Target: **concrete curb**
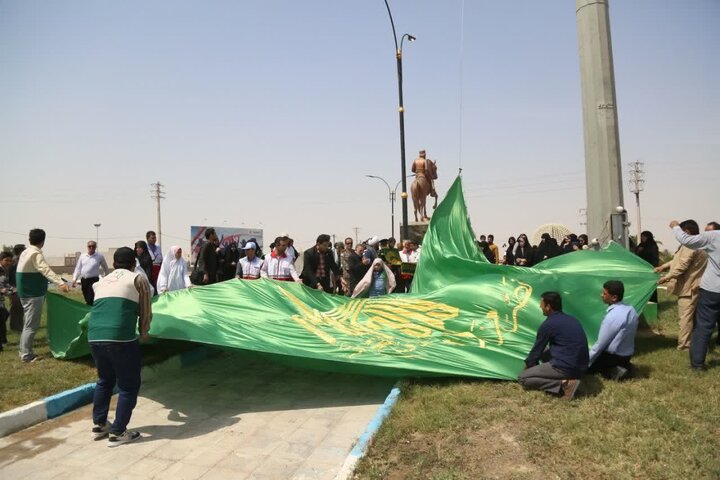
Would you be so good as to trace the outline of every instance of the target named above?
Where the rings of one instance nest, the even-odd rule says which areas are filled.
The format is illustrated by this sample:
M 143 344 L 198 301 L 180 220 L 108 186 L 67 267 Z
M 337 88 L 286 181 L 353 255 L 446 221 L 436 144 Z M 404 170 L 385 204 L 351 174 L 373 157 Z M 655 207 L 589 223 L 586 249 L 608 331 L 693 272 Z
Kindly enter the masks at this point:
M 385 402 L 381 405 L 373 418 L 370 422 L 354 447 L 348 455 L 343 465 L 334 480 L 346 480 L 350 479 L 358 462 L 365 454 L 370 442 L 384 421 L 390 413 L 397 400 L 400 393 L 400 390 L 396 383 L 386 398 Z
M 0 414 L 0 438 L 42 422 L 59 416 L 92 402 L 95 387 L 95 383 L 90 383 L 62 392 Z M 160 371 L 168 368 L 181 369 L 199 363 L 220 351 L 202 346 L 192 350 L 173 356 L 158 364 L 143 367 L 141 375 L 143 382 L 151 381 L 157 377 Z

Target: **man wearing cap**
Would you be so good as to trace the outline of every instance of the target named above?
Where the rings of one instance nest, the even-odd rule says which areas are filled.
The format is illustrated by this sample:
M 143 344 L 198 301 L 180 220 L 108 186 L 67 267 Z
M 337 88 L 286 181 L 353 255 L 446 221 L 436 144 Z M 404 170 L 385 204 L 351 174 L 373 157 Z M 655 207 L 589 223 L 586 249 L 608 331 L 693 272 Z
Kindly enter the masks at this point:
M 260 278 L 260 274 L 263 263 L 263 260 L 256 256 L 257 248 L 256 243 L 248 241 L 243 248 L 245 256 L 241 258 L 237 265 L 236 276 L 239 279 L 254 280 Z
M 326 234 L 322 234 L 317 237 L 316 245 L 306 250 L 303 255 L 303 269 L 301 277 L 306 285 L 314 289 L 323 290 L 328 293 L 333 293 L 330 276 L 330 272 L 334 272 L 335 278 L 341 278 L 341 273 L 339 268 L 336 263 L 330 250 L 330 236 Z M 348 287 L 343 281 L 343 289 Z
M 69 288 L 65 281 L 50 268 L 45 259 L 42 250 L 45 242 L 46 234 L 43 229 L 34 229 L 29 232 L 29 239 L 30 247 L 23 251 L 19 258 L 16 273 L 17 292 L 24 311 L 24 324 L 19 343 L 19 354 L 22 361 L 26 363 L 35 361 L 37 357 L 33 350 L 33 343 L 36 332 L 40 325 L 42 308 L 48 291 L 48 281 L 55 283 L 64 292 L 68 292 Z
M 115 270 L 93 285 L 95 297 L 88 324 L 88 342 L 97 370 L 98 378 L 93 398 L 93 424 L 92 433 L 96 441 L 109 435 L 109 446 L 113 447 L 136 440 L 141 436 L 139 432 L 127 430 L 141 385 L 141 353 L 138 338 L 138 331 L 142 339 L 147 337 L 152 317 L 150 284 L 145 277 L 135 272 L 135 253 L 130 247 L 122 247 L 115 252 L 113 257 Z M 110 426 L 108 419 L 111 398 L 116 384 L 119 391 L 114 422 Z

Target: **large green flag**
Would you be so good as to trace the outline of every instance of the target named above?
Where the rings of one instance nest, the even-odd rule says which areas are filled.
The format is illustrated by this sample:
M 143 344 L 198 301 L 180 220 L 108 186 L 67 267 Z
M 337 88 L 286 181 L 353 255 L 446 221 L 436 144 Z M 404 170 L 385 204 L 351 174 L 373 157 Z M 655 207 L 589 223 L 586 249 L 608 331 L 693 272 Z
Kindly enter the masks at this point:
M 539 307 L 541 292 L 556 291 L 561 293 L 565 312 L 579 318 L 591 343 L 595 340 L 606 308 L 600 297 L 603 282 L 613 278 L 625 282 L 625 302 L 640 310 L 652 294 L 657 278 L 649 264 L 614 243 L 599 251 L 580 251 L 547 260 L 532 268 L 489 264 L 476 246 L 458 177 L 434 214 L 424 242 L 411 293 L 390 295 L 366 299 L 350 299 L 317 291 L 292 282 L 231 280 L 218 284 L 168 293 L 154 300 L 150 334 L 158 338 L 186 340 L 232 348 L 264 352 L 295 364 L 367 374 L 426 376 L 451 375 L 505 379 L 515 379 L 524 366 L 523 361 L 534 342 L 536 331 L 544 319 Z M 74 358 L 88 353 L 86 330 L 89 308 L 57 295 L 49 296 L 49 334 L 52 353 L 59 358 Z

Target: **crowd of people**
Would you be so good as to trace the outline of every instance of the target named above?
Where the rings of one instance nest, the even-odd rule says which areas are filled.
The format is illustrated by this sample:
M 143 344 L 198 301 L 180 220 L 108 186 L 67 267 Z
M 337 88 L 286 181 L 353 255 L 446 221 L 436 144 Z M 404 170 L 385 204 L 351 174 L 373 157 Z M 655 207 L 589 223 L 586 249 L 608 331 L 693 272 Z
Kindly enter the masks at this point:
M 302 252 L 302 268 L 299 273 L 294 267 L 301 255 L 294 246 L 293 240 L 286 235 L 277 236 L 269 247 L 271 251 L 264 256 L 254 238 L 239 244 L 232 243 L 221 249 L 215 229 L 210 228 L 205 231 L 205 241 L 200 249 L 190 282 L 196 285 L 206 285 L 234 278 L 249 280 L 267 278 L 276 280 L 301 282 L 310 287 L 330 293 L 354 297 L 361 295 L 375 296 L 392 292 L 403 293 L 409 290 L 420 253 L 416 242 L 406 241 L 401 249 L 397 247 L 396 238 L 380 239 L 376 236 L 356 245 L 350 236 L 333 245 L 329 235 L 323 233 L 317 237 L 315 245 Z
M 140 353 L 138 339 L 147 336 L 152 318 L 151 296 L 200 284 L 206 285 L 227 279 L 230 268 L 220 268 L 228 262 L 234 269 L 234 278 L 252 281 L 259 278 L 298 282 L 329 293 L 356 297 L 362 295 L 375 296 L 409 290 L 421 249 L 411 240 L 398 249 L 395 239 L 372 238 L 355 246 L 351 237 L 332 245 L 329 235 L 318 235 L 316 244 L 303 252 L 303 266 L 300 274 L 294 269 L 299 253 L 287 235 L 278 236 L 264 256 L 255 240 L 220 248 L 215 229 L 208 228 L 194 269 L 190 273 L 179 246 L 172 246 L 163 259 L 154 231 L 147 232 L 145 241 L 136 242 L 134 250 L 125 246 L 114 251 L 112 272 L 93 241 L 87 243 L 88 252 L 78 258 L 71 286 L 80 282 L 85 300 L 93 308 L 87 337 L 99 377 L 93 398 L 93 434 L 96 439 L 109 437 L 109 447 L 135 441 L 141 434 L 127 429 L 140 387 Z M 524 388 L 540 390 L 572 400 L 584 372 L 598 372 L 610 379 L 621 380 L 631 371 L 639 316 L 633 307 L 623 303 L 625 288 L 620 280 L 610 280 L 604 283 L 600 296 L 608 307 L 593 346 L 589 349 L 586 333 L 577 319 L 562 312 L 562 294 L 552 291 L 541 294 L 540 308 L 547 319 L 541 324 L 518 381 Z M 670 227 L 681 246 L 671 261 L 659 266 L 659 250 L 651 232 L 643 232 L 634 251 L 659 272 L 667 272 L 657 283 L 671 285 L 671 291 L 678 295 L 680 331 L 678 349 L 690 351 L 690 368 L 702 372 L 713 331 L 720 322 L 720 224 L 711 221 L 701 233 L 697 221 L 671 222 Z M 29 232 L 29 248 L 17 244 L 13 252 L 0 252 L 0 294 L 11 297 L 11 311 L 0 305 L 0 347 L 6 342 L 6 322 L 9 317 L 11 328 L 22 327 L 18 353 L 22 362 L 31 363 L 38 359 L 32 348 L 50 281 L 67 293 L 71 287 L 49 267 L 42 252 L 46 236 L 40 228 Z M 539 245 L 531 246 L 525 234 L 510 238 L 502 258 L 492 236 L 481 236 L 478 246 L 491 262 L 528 267 L 555 256 L 587 247 L 587 236 L 568 235 L 559 245 L 549 234 L 543 234 Z M 114 423 L 107 422 L 111 395 L 116 384 L 119 392 Z
M 573 233 L 564 236 L 560 243 L 548 233 L 542 233 L 540 242 L 533 246 L 526 234 L 522 233 L 516 237 L 511 235 L 506 243 L 499 247 L 494 243 L 494 234 L 481 235 L 477 241 L 478 247 L 490 263 L 529 267 L 553 257 L 579 250 L 587 249 L 590 247 L 587 235 L 583 234 L 577 235 Z

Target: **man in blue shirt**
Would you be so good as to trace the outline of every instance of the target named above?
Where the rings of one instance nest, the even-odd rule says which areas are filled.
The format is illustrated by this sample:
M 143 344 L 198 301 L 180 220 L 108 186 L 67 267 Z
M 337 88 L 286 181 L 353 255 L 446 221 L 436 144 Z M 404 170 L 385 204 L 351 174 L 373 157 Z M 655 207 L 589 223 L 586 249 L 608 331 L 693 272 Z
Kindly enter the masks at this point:
M 560 294 L 556 292 L 546 292 L 541 295 L 540 307 L 547 319 L 541 324 L 538 330 L 535 343 L 525 361 L 527 367 L 519 376 L 518 381 L 525 389 L 540 390 L 560 396 L 567 400 L 572 400 L 580 382 L 579 378 L 587 369 L 589 359 L 587 338 L 583 329 L 578 320 L 562 312 L 562 300 Z M 549 345 L 549 358 L 543 363 L 539 363 L 541 359 L 545 360 L 545 349 Z
M 630 360 L 634 352 L 635 338 L 638 326 L 638 315 L 634 308 L 622 302 L 624 295 L 624 284 L 618 280 L 611 280 L 604 283 L 601 295 L 603 302 L 608 305 L 606 315 L 601 324 L 597 340 L 591 349 L 589 355 L 590 373 L 601 373 L 604 377 L 616 380 L 625 378 L 632 367 Z

